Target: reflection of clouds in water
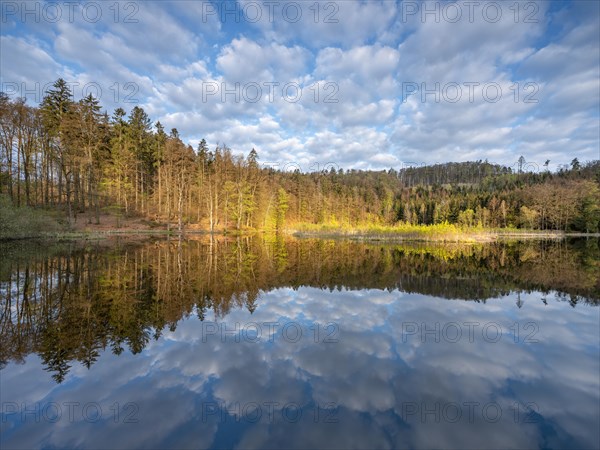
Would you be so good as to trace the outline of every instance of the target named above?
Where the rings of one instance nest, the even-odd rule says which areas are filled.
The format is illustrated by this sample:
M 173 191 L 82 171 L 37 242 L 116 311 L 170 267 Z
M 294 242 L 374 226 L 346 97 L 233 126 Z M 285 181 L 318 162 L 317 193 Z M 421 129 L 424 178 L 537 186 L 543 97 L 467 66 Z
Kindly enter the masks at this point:
M 219 446 L 226 442 L 241 448 L 298 447 L 374 448 L 433 447 L 453 448 L 558 446 L 573 443 L 580 447 L 597 447 L 600 439 L 593 433 L 599 415 L 598 308 L 583 306 L 573 309 L 565 303 L 551 302 L 544 307 L 537 293 L 521 295 L 525 307 L 516 309 L 514 296 L 481 303 L 445 300 L 394 291 L 322 291 L 311 287 L 297 290 L 281 289 L 262 294 L 260 305 L 252 315 L 241 309 L 234 310 L 223 320 L 231 330 L 237 322 L 243 328 L 250 323 L 280 322 L 272 343 L 264 333 L 259 343 L 222 341 L 219 334 L 202 339 L 202 323 L 194 318 L 180 322 L 175 331 L 152 343 L 138 356 L 104 354 L 90 371 L 76 364 L 64 383 L 57 386 L 41 368 L 37 357 L 29 357 L 25 366 L 9 365 L 2 373 L 2 402 L 99 402 L 107 415 L 101 423 L 30 423 L 13 427 L 10 421 L 1 425 L 7 445 L 26 447 L 46 446 L 193 447 Z M 307 410 L 298 422 L 279 420 L 272 424 L 264 419 L 255 424 L 237 423 L 230 417 L 227 425 L 204 419 L 202 406 L 217 401 L 231 411 L 238 405 L 269 402 L 299 405 Z M 458 342 L 422 340 L 420 335 L 404 335 L 403 324 L 414 322 L 432 327 L 453 322 L 498 323 L 504 333 L 497 343 L 487 342 L 476 330 L 474 343 L 464 334 Z M 436 424 L 434 417 L 406 416 L 407 403 L 430 406 L 467 402 L 498 403 L 503 415 L 496 424 L 483 419 L 481 409 L 475 411 L 475 423 L 469 423 L 465 407 L 462 419 L 453 424 L 443 418 Z M 109 416 L 111 404 L 133 402 L 139 405 L 138 424 L 114 423 Z M 315 343 L 309 326 L 335 321 L 339 326 L 338 343 Z M 530 321 L 538 323 L 537 343 L 515 343 L 509 329 L 516 322 L 521 326 Z M 514 402 L 537 404 L 540 416 L 537 424 L 514 423 Z M 309 405 L 331 403 L 339 405 L 335 423 L 315 422 Z M 281 338 L 281 325 L 293 321 L 301 325 L 305 334 L 296 344 Z M 223 440 L 232 429 L 240 433 L 239 440 Z
M 95 366 L 81 378 L 73 374 L 62 385 L 55 385 L 48 396 L 36 399 L 43 409 L 50 401 L 60 405 L 62 413 L 61 419 L 55 423 L 51 423 L 44 414 L 40 414 L 38 423 L 34 423 L 35 417 L 31 415 L 24 426 L 19 427 L 6 436 L 3 422 L 3 448 L 34 448 L 43 447 L 84 448 L 125 448 L 156 447 L 156 443 L 171 439 L 181 428 L 181 424 L 188 422 L 195 415 L 196 400 L 189 390 L 181 384 L 182 375 L 166 371 L 153 372 L 152 355 L 145 353 L 134 356 L 124 354 L 119 357 L 108 354 L 103 355 Z M 22 374 L 8 379 L 2 374 L 2 402 L 16 401 L 20 403 L 23 399 L 11 387 L 21 385 Z M 205 424 L 204 429 L 192 435 L 198 446 L 203 447 L 210 445 L 214 431 Z M 37 384 L 54 384 L 50 377 L 40 377 L 41 368 L 37 360 L 20 368 L 37 375 Z M 83 407 L 92 403 L 98 405 L 101 415 L 98 421 L 84 420 Z M 137 423 L 123 423 L 131 409 L 123 409 L 128 402 L 134 402 L 140 409 L 131 418 L 137 419 Z M 74 421 L 69 420 L 68 402 L 78 402 L 72 407 Z M 119 406 L 118 420 L 115 424 L 115 403 Z M 165 388 L 165 383 L 173 385 Z M 185 378 L 186 383 L 193 380 Z M 180 379 L 177 384 L 173 379 Z

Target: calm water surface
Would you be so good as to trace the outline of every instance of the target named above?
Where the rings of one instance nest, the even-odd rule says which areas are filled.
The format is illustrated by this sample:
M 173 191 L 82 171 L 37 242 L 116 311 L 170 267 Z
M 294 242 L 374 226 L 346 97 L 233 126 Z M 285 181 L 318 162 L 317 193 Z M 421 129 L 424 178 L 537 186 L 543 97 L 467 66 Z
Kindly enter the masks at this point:
M 463 245 L 369 244 L 347 241 L 299 240 L 275 238 L 220 239 L 119 241 L 96 244 L 33 245 L 0 245 L 0 342 L 1 448 L 521 448 L 600 448 L 600 253 L 598 240 Z

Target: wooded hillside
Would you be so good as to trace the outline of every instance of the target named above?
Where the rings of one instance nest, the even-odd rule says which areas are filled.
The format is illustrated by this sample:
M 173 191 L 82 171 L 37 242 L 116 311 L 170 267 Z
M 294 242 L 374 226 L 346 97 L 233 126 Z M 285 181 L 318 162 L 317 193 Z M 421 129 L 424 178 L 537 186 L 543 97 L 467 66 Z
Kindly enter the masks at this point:
M 394 224 L 400 222 L 416 225 L 450 223 L 468 227 L 510 227 L 589 232 L 600 231 L 600 160 L 583 163 L 574 158 L 570 166 L 553 173 L 548 170 L 549 161 L 535 172 L 522 157 L 514 168 L 478 161 L 378 171 L 365 171 L 334 169 L 310 173 L 284 172 L 262 167 L 258 154 L 253 148 L 244 156 L 236 155 L 224 144 L 210 150 L 204 139 L 195 149 L 183 142 L 175 128 L 168 133 L 159 122 L 154 123 L 142 108 L 134 107 L 129 115 L 120 107 L 109 117 L 92 95 L 75 102 L 65 81 L 59 79 L 37 108 L 0 93 L 0 146 L 1 154 L 0 193 L 16 205 L 62 210 L 71 224 L 82 212 L 89 223 L 98 222 L 102 213 L 110 212 L 117 215 L 140 215 L 169 226 L 184 228 L 188 223 L 207 230 L 238 229 L 260 229 L 279 230 L 303 223 L 354 226 L 364 224 Z

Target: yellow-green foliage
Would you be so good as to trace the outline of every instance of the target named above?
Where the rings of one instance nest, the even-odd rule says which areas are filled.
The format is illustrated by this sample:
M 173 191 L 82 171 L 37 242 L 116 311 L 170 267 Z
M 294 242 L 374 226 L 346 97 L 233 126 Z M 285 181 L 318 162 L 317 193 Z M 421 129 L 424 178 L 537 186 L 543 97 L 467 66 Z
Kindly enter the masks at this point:
M 409 243 L 405 242 L 393 247 L 406 255 L 411 255 L 426 256 L 430 255 L 439 260 L 449 261 L 461 258 L 473 258 L 482 253 L 485 244 L 443 243 Z
M 321 224 L 313 224 L 301 223 L 296 226 L 296 230 L 301 233 L 312 234 L 324 234 L 373 238 L 384 237 L 388 238 L 393 237 L 418 240 L 461 241 L 477 240 L 478 235 L 485 230 L 478 228 L 461 227 L 447 222 L 433 225 L 413 225 L 403 222 L 399 222 L 394 225 L 364 224 L 353 226 L 336 222 Z

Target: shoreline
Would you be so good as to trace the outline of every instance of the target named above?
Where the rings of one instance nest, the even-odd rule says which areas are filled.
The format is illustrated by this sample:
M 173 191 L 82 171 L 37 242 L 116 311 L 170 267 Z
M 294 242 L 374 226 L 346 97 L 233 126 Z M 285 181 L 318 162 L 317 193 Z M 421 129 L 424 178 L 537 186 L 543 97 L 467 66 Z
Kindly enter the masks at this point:
M 400 241 L 427 242 L 437 242 L 486 243 L 512 239 L 519 240 L 558 240 L 568 238 L 600 238 L 600 233 L 584 233 L 578 232 L 519 230 L 462 230 L 455 232 L 440 233 L 430 232 L 426 229 L 415 231 L 387 230 L 383 232 L 356 230 L 330 230 L 308 231 L 293 229 L 287 229 L 282 234 L 302 239 L 312 238 L 329 239 L 346 239 L 364 241 L 396 242 Z M 214 231 L 194 229 L 184 231 L 160 229 L 112 229 L 108 230 L 70 231 L 38 234 L 30 236 L 3 237 L 0 242 L 29 241 L 37 240 L 42 241 L 54 241 L 101 240 L 116 237 L 162 237 L 213 236 L 234 237 L 261 234 L 276 234 L 275 232 L 264 230 L 258 230 L 228 231 L 224 230 Z
M 499 231 L 481 231 L 453 233 L 433 235 L 420 234 L 408 232 L 391 232 L 383 234 L 363 232 L 337 232 L 333 231 L 325 232 L 310 232 L 300 231 L 293 233 L 294 237 L 300 238 L 347 239 L 363 241 L 404 242 L 411 242 L 470 243 L 488 243 L 506 240 L 560 240 L 568 238 L 600 238 L 600 233 L 582 233 L 576 232 L 572 233 L 558 232 L 539 232 L 525 231 L 521 232 L 512 230 L 507 232 Z

